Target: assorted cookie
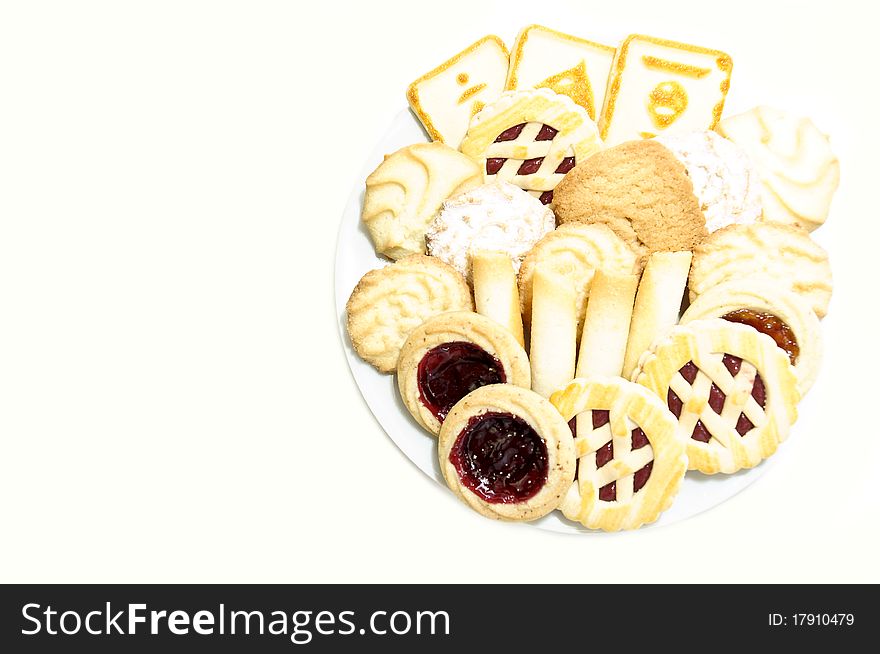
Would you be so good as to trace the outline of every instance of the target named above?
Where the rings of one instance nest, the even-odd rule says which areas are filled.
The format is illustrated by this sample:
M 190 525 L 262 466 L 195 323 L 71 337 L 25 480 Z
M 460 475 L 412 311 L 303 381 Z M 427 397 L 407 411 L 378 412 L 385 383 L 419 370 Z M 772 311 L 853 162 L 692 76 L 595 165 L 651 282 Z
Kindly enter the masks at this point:
M 816 381 L 822 356 L 820 319 L 826 315 L 832 290 L 829 256 L 808 234 L 826 221 L 840 171 L 827 139 L 810 121 L 764 107 L 721 119 L 733 64 L 725 52 L 641 35 L 628 36 L 618 49 L 534 24 L 520 31 L 510 54 L 499 37 L 487 36 L 412 83 L 406 95 L 433 142 L 409 145 L 388 156 L 368 178 L 361 219 L 378 254 L 398 261 L 364 274 L 345 307 L 353 351 L 381 372 L 397 372 L 397 391 L 416 424 L 437 438 L 439 468 L 449 488 L 474 510 L 493 519 L 531 521 L 555 511 L 586 529 L 616 531 L 654 522 L 671 506 L 689 470 L 719 476 L 761 464 L 787 438 L 796 419 L 798 402 Z
M 467 134 L 461 145 L 461 151 L 475 160 L 484 170 L 486 181 L 499 179 L 508 181 L 531 193 L 544 204 L 552 202 L 554 188 L 575 165 L 600 149 L 601 145 L 596 124 L 591 120 L 585 109 L 566 96 L 545 88 L 533 90 L 511 91 L 502 94 L 499 99 L 483 108 L 471 121 Z
M 588 528 L 609 531 L 633 529 L 654 521 L 671 505 L 687 470 L 688 462 L 684 440 L 677 436 L 675 419 L 660 399 L 644 387 L 616 377 L 577 378 L 549 398 L 565 420 L 576 419 L 575 452 L 578 461 L 575 480 L 561 502 L 560 509 L 566 517 Z
M 606 86 L 616 50 L 614 46 L 605 45 L 560 32 L 538 25 L 529 25 L 519 32 L 511 51 L 510 63 L 505 90 L 517 90 L 535 88 L 546 88 L 569 97 L 577 104 L 585 109 L 591 120 L 597 122 L 604 102 Z
M 575 449 L 568 424 L 549 401 L 533 391 L 508 384 L 485 386 L 473 392 L 452 408 L 439 433 L 438 454 L 441 471 L 450 489 L 472 508 L 487 517 L 512 521 L 529 521 L 543 516 L 556 509 L 572 482 L 575 472 Z
M 503 91 L 509 64 L 509 54 L 504 42 L 496 35 L 489 35 L 479 40 L 411 83 L 407 90 L 407 98 L 413 111 L 422 123 L 429 136 L 454 148 L 458 148 L 467 131 L 471 118 L 487 104 L 494 101 Z
M 444 201 L 425 234 L 428 254 L 435 256 L 456 268 L 460 273 L 469 278 L 471 274 L 471 250 L 499 250 L 508 254 L 517 272 L 523 258 L 541 238 L 555 228 L 555 218 L 552 210 L 518 187 L 502 181 L 496 181 L 451 197 Z
M 669 409 L 678 421 L 678 433 L 687 443 L 688 467 L 706 474 L 732 473 L 744 468 L 753 467 L 775 452 L 779 444 L 786 439 L 797 416 L 796 405 L 800 398 L 797 379 L 787 354 L 778 347 L 772 338 L 746 325 L 718 319 L 696 321 L 676 327 L 644 356 L 632 378 L 661 398 L 665 398 Z
M 718 132 L 748 153 L 757 169 L 762 183 L 761 196 L 764 220 L 793 224 L 811 231 L 822 225 L 827 218 L 832 198 L 839 184 L 839 163 L 831 149 L 829 139 L 807 118 L 795 117 L 770 107 L 760 106 L 747 112 L 726 118 L 717 125 Z
M 429 318 L 448 311 L 470 311 L 474 308 L 471 292 L 464 278 L 455 269 L 436 258 L 423 255 L 412 255 L 385 267 L 367 272 L 356 285 L 346 305 L 347 329 L 354 350 L 361 358 L 375 367 L 379 372 L 388 373 L 396 370 L 401 347 L 411 332 Z
M 608 85 L 608 93 L 600 122 L 602 139 L 608 145 L 616 145 L 626 141 L 652 137 L 662 133 L 714 128 L 720 119 L 729 87 L 733 63 L 730 56 L 720 51 L 642 35 L 628 36 L 617 51 Z
M 695 249 L 688 283 L 691 302 L 695 301 L 701 293 L 725 281 L 750 277 L 762 278 L 783 286 L 803 298 L 820 319 L 826 315 L 832 292 L 831 270 L 827 252 L 802 229 L 791 225 L 771 222 L 759 222 L 751 225 L 732 225 L 715 232 Z
M 439 142 L 410 145 L 386 156 L 383 161 L 367 178 L 361 219 L 369 232 L 377 253 L 396 260 L 412 254 L 424 254 L 426 247 L 426 231 L 446 198 L 482 184 L 482 172 L 475 162 L 458 151 Z
M 554 209 L 560 223 L 581 222 L 606 224 L 637 252 L 643 255 L 650 252 L 691 250 L 708 235 L 705 219 L 686 168 L 671 151 L 655 140 L 639 140 L 625 143 L 602 151 L 576 166 L 556 188 Z
M 425 321 L 411 333 L 401 349 L 397 366 L 397 381 L 401 397 L 410 413 L 423 428 L 436 435 L 452 407 L 466 395 L 482 386 L 507 383 L 528 388 L 531 380 L 529 360 L 523 347 L 507 329 L 492 320 L 472 312 L 450 312 L 438 315 Z

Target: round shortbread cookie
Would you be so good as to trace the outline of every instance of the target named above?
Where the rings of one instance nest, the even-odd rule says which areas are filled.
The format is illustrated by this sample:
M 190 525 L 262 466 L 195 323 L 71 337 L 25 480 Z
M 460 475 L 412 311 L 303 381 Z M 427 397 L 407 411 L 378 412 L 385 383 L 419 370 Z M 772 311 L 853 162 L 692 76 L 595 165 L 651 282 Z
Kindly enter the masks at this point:
M 370 235 L 377 252 L 395 260 L 413 254 L 425 254 L 425 232 L 444 200 L 448 197 L 482 184 L 482 172 L 477 164 L 456 150 L 440 142 L 411 144 L 387 156 L 381 164 L 368 176 L 361 218 Z
M 611 274 L 630 274 L 639 271 L 639 260 L 635 252 L 607 225 L 599 224 L 572 223 L 561 226 L 541 239 L 527 255 L 520 269 L 519 280 L 520 296 L 523 307 L 524 321 L 530 325 L 532 301 L 532 278 L 537 264 L 548 264 L 550 271 L 570 280 L 574 287 L 577 299 L 578 335 L 582 330 L 590 284 L 596 271 L 601 269 Z
M 693 250 L 707 235 L 706 221 L 686 169 L 668 148 L 653 140 L 627 142 L 597 153 L 575 166 L 557 186 L 554 198 L 554 210 L 559 222 L 605 223 L 641 255 L 657 251 L 674 251 Z
M 751 225 L 732 225 L 715 232 L 696 248 L 689 276 L 690 301 L 694 302 L 700 294 L 725 281 L 750 277 L 764 278 L 803 297 L 820 319 L 826 315 L 832 292 L 831 270 L 827 254 L 823 248 L 813 241 L 804 229 L 779 223 L 759 222 Z
M 832 198 L 839 184 L 839 163 L 830 146 L 829 139 L 808 118 L 799 118 L 765 106 L 758 106 L 747 112 L 724 119 L 717 127 L 718 132 L 747 152 L 757 169 L 762 182 L 761 194 L 764 220 L 794 224 L 811 231 L 823 224 L 828 215 Z
M 411 255 L 393 264 L 366 273 L 354 289 L 346 305 L 348 333 L 356 354 L 382 372 L 393 372 L 396 368 L 401 347 L 411 332 L 431 316 L 450 311 L 473 311 L 473 302 L 469 288 L 464 278 L 452 267 L 435 258 L 424 255 Z

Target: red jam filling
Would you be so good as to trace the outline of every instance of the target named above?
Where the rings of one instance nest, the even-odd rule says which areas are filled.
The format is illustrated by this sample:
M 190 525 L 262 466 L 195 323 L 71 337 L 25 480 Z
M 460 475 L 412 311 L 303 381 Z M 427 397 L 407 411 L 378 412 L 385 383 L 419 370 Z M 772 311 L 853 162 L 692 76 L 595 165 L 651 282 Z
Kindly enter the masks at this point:
M 710 389 L 709 400 L 709 405 L 718 415 L 722 413 L 726 395 L 713 383 Z M 763 408 L 765 407 L 766 392 L 763 380 L 760 375 L 756 374 L 751 393 L 755 401 Z M 682 416 L 683 402 L 670 387 L 667 394 L 667 403 L 670 410 L 678 419 Z M 734 376 L 738 373 L 741 367 L 742 359 L 725 353 L 722 360 L 729 373 Z M 698 420 L 690 437 L 695 440 L 708 443 L 711 439 L 711 435 L 700 420 Z M 688 362 L 678 371 L 689 384 L 693 384 L 696 379 L 698 370 L 693 362 Z M 736 430 L 743 437 L 755 426 L 744 413 L 740 413 L 737 421 Z
M 487 502 L 508 504 L 526 501 L 538 493 L 547 480 L 548 470 L 547 448 L 544 439 L 522 418 L 508 413 L 488 412 L 471 418 L 454 443 L 449 458 L 464 485 L 478 496 Z
M 596 451 L 596 468 L 601 468 L 614 458 L 613 441 L 609 441 Z M 633 492 L 638 492 L 643 488 L 651 474 L 653 460 L 634 473 Z M 641 428 L 637 427 L 631 433 L 632 446 L 631 451 L 637 450 L 648 445 L 649 441 Z M 598 429 L 610 421 L 609 410 L 592 410 L 592 417 L 593 429 Z M 608 502 L 616 500 L 616 482 L 612 482 L 600 488 L 599 493 L 599 500 Z
M 431 349 L 423 357 L 418 366 L 417 377 L 421 401 L 442 424 L 449 411 L 458 401 L 473 390 L 486 385 L 507 382 L 502 364 L 493 356 L 475 344 L 463 341 L 445 343 Z
M 788 354 L 792 365 L 796 365 L 799 354 L 799 346 L 793 332 L 789 326 L 778 317 L 773 314 L 744 308 L 730 312 L 722 317 L 729 321 L 748 325 L 760 332 L 772 337 L 778 346 Z
M 543 157 L 528 159 L 522 161 L 517 171 L 517 175 L 530 175 L 536 173 L 540 168 L 543 162 Z M 495 139 L 496 143 L 516 140 L 521 134 L 527 123 L 521 123 L 505 130 Z M 493 175 L 498 173 L 508 159 L 505 158 L 486 158 L 486 174 Z M 558 130 L 543 123 L 534 141 L 550 141 L 556 136 Z M 564 158 L 556 168 L 554 173 L 567 174 L 575 165 L 575 156 Z M 541 192 L 539 199 L 545 205 L 552 202 L 553 190 Z

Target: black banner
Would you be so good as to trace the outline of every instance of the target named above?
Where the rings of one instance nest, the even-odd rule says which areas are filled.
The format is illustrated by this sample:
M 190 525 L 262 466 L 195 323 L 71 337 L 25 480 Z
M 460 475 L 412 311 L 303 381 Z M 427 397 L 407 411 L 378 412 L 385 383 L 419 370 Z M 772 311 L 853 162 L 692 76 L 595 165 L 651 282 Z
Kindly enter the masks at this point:
M 325 652 L 376 650 L 384 652 L 460 651 L 539 652 L 561 646 L 584 650 L 605 645 L 612 651 L 633 651 L 634 647 L 657 646 L 687 651 L 741 646 L 750 648 L 809 643 L 813 648 L 869 642 L 877 623 L 876 587 L 861 586 L 579 585 L 563 586 L 535 585 L 200 585 L 37 585 L 0 588 L 0 652 L 86 651 L 91 652 L 159 651 L 164 652 Z

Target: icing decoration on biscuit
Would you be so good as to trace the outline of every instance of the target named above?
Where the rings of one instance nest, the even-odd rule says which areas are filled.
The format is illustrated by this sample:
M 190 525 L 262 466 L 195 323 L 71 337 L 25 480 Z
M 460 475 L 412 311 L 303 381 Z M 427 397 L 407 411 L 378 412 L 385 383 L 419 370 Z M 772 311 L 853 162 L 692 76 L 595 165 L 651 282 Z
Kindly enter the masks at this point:
M 839 182 L 839 162 L 831 150 L 828 138 L 808 118 L 798 118 L 769 107 L 762 106 L 723 120 L 717 127 L 719 132 L 745 150 L 752 159 L 762 182 L 761 194 L 765 220 L 794 224 L 811 231 L 823 224 L 827 217 L 831 201 Z
M 508 51 L 502 40 L 489 34 L 410 84 L 407 91 L 407 100 L 433 140 L 443 142 L 454 148 L 458 148 L 467 130 L 471 118 L 487 104 L 495 100 L 503 92 L 509 61 Z
M 505 89 L 512 90 L 535 88 L 548 88 L 557 93 L 567 95 L 577 104 L 584 107 L 592 120 L 597 120 L 604 101 L 605 91 L 616 48 L 583 39 L 538 25 L 530 25 L 520 32 L 514 44 Z
M 640 35 L 630 35 L 622 44 L 615 57 L 607 95 L 600 122 L 602 138 L 609 146 L 639 138 L 649 138 L 668 130 L 681 131 L 714 128 L 719 121 L 728 89 L 732 66 L 731 57 L 721 51 Z
M 597 127 L 584 110 L 568 97 L 546 89 L 504 92 L 494 103 L 488 105 L 472 119 L 467 135 L 461 144 L 461 151 L 475 160 L 484 168 L 486 181 L 501 179 L 512 183 L 536 196 L 545 204 L 552 202 L 552 191 L 570 169 L 602 147 Z

